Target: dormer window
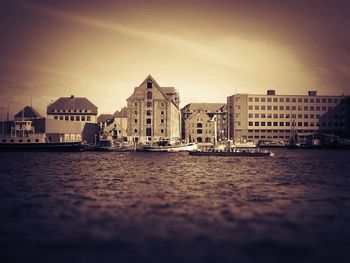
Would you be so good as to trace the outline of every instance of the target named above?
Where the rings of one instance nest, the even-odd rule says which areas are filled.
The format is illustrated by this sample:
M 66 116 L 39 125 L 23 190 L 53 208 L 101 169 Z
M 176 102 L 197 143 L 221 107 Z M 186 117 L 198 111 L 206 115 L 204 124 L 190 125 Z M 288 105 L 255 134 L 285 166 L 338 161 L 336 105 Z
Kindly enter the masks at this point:
M 147 82 L 147 89 L 152 89 L 152 82 Z

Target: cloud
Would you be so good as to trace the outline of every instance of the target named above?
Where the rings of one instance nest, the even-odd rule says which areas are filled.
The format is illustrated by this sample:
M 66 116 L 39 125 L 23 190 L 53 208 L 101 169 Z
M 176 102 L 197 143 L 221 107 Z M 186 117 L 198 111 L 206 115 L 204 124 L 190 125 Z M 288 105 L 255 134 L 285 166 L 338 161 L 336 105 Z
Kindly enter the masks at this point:
M 226 53 L 220 52 L 213 46 L 205 45 L 201 43 L 189 40 L 179 36 L 151 31 L 147 30 L 143 30 L 117 23 L 112 23 L 64 11 L 45 6 L 35 5 L 28 5 L 27 8 L 37 13 L 63 20 L 69 21 L 83 25 L 97 28 L 125 35 L 126 36 L 148 41 L 155 44 L 164 46 L 165 45 L 169 47 L 186 53 L 196 58 L 214 63 L 231 69 L 241 74 L 248 75 L 253 75 L 250 73 L 242 69 L 236 61 L 228 58 Z

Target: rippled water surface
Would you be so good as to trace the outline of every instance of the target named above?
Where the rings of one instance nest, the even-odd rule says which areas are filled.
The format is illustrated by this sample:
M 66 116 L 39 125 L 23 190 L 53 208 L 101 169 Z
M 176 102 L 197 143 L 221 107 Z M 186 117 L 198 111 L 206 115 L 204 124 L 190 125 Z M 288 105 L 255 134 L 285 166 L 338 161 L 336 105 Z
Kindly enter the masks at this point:
M 0 256 L 7 262 L 211 262 L 350 262 L 350 151 L 287 150 L 277 149 L 275 157 L 206 157 L 190 156 L 186 153 L 95 153 L 91 152 L 73 153 L 0 153 Z

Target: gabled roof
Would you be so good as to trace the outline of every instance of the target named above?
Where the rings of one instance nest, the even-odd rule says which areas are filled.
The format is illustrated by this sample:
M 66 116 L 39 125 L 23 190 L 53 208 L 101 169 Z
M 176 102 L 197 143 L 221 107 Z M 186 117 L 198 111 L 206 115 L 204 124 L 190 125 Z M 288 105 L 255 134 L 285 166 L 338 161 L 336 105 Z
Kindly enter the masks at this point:
M 54 102 L 48 106 L 47 111 L 49 113 L 53 112 L 54 109 L 63 110 L 63 109 L 68 110 L 90 110 L 92 114 L 97 114 L 97 107 L 86 98 L 82 97 L 76 97 L 72 96 L 70 97 L 62 97 L 58 99 Z
M 225 106 L 227 104 L 223 103 L 192 103 L 188 104 L 181 110 L 186 111 L 198 111 L 213 112 L 217 112 L 218 110 L 222 110 Z
M 113 119 L 113 115 L 111 114 L 100 114 L 97 118 L 97 122 L 105 122 L 110 119 Z
M 209 121 L 211 120 L 213 116 L 212 116 L 209 114 L 203 111 L 199 112 L 196 112 L 190 115 L 188 119 L 184 121 L 191 120 L 200 116 L 207 117 L 207 120 L 205 121 Z
M 127 107 L 122 107 L 120 111 L 118 110 L 114 112 L 113 116 L 117 118 L 127 117 Z
M 139 87 L 141 86 L 147 82 L 150 81 L 154 84 L 155 84 L 155 87 L 160 91 L 163 96 L 171 101 L 177 107 L 178 107 L 173 99 L 168 96 L 167 93 L 171 94 L 171 95 L 176 93 L 176 89 L 173 87 L 160 87 L 159 85 L 150 74 L 146 77 L 146 78 L 139 86 Z M 135 99 L 144 99 L 144 97 L 145 97 L 143 92 L 137 92 L 137 89 L 138 87 L 135 87 L 133 94 L 126 100 Z
M 41 114 L 32 107 L 30 106 L 26 106 L 13 117 L 18 118 L 22 118 L 22 117 L 27 119 L 34 118 L 32 119 L 38 118 L 42 118 Z

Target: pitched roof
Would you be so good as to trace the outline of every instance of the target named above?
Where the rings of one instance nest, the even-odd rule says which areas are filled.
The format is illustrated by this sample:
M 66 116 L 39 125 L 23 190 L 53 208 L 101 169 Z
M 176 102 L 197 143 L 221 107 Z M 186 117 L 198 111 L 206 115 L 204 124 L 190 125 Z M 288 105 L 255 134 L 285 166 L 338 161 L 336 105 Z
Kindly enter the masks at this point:
M 41 114 L 32 107 L 30 106 L 26 106 L 13 117 L 18 118 L 35 118 L 42 118 Z
M 174 105 L 178 108 L 178 107 L 175 101 L 174 102 L 174 98 L 170 97 L 171 95 L 175 95 L 177 92 L 175 88 L 173 87 L 160 87 L 160 85 L 155 81 L 153 77 L 149 74 L 145 80 L 139 85 L 139 87 L 143 85 L 146 82 L 151 81 L 159 90 L 163 96 L 173 102 Z M 138 87 L 135 87 L 133 94 L 126 100 L 135 99 L 144 99 L 145 95 L 144 96 L 144 92 L 140 91 L 137 90 Z
M 76 97 L 72 96 L 70 97 L 62 97 L 58 99 L 54 102 L 48 106 L 47 111 L 48 113 L 53 112 L 54 109 L 58 110 L 62 109 L 71 110 L 90 110 L 92 114 L 97 114 L 97 107 L 86 98 L 80 97 Z
M 105 122 L 110 119 L 113 119 L 113 115 L 111 114 L 100 114 L 97 118 L 97 122 Z
M 201 111 L 212 112 L 216 112 L 219 110 L 220 110 L 225 107 L 226 104 L 224 103 L 192 103 L 188 104 L 181 110 L 186 111 Z
M 113 116 L 118 118 L 127 117 L 127 107 L 122 107 L 120 111 L 118 110 L 114 112 Z

